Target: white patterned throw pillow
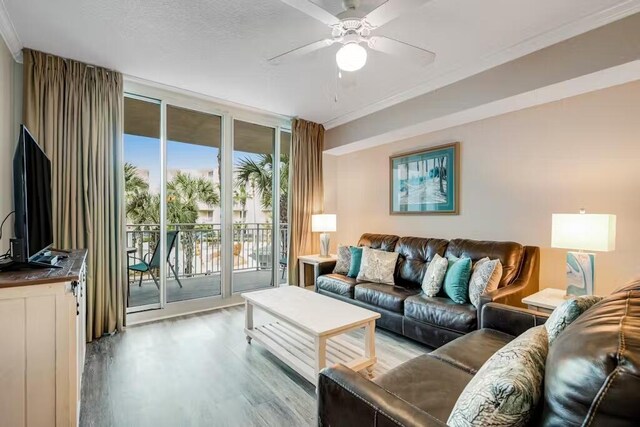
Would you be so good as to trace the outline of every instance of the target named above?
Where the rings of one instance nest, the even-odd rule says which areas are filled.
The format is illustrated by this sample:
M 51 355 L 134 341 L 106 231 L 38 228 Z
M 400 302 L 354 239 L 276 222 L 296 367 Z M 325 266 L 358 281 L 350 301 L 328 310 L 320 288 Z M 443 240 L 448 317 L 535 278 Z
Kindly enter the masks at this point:
M 472 426 L 526 426 L 542 396 L 545 364 L 549 346 L 546 329 L 542 325 L 530 329 L 496 352 L 480 369 L 467 385 L 459 397 L 446 424 L 453 427 Z
M 544 325 L 547 331 L 550 346 L 560 333 L 583 313 L 592 306 L 600 301 L 605 297 L 590 295 L 586 295 L 569 299 L 554 309 Z
M 386 284 L 390 285 L 394 285 L 394 275 L 398 253 L 379 250 L 364 247 L 363 250 L 360 270 L 357 277 L 357 281 L 363 281 Z
M 502 277 L 503 268 L 499 259 L 491 260 L 488 258 L 483 258 L 474 264 L 473 269 L 469 283 L 469 299 L 473 305 L 477 308 L 480 301 L 480 296 L 486 292 L 490 292 L 498 288 L 499 283 Z
M 448 266 L 448 260 L 436 254 L 432 259 L 427 269 L 422 282 L 422 289 L 425 295 L 429 297 L 435 297 L 441 289 Z
M 351 251 L 349 246 L 345 246 L 339 245 L 337 253 L 337 259 L 336 264 L 332 273 L 346 275 L 348 274 L 351 262 Z

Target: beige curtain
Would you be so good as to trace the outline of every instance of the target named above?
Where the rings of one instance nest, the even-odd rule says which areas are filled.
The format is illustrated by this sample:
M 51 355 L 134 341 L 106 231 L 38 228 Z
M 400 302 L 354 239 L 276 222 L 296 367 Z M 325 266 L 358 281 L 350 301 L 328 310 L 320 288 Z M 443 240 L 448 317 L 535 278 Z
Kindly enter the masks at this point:
M 24 49 L 24 78 L 23 121 L 52 161 L 52 191 L 54 234 L 54 246 L 61 248 L 88 248 L 87 270 L 87 341 L 123 329 L 125 317 L 123 290 L 125 273 L 122 252 L 124 213 L 120 191 L 119 167 L 123 126 L 123 78 L 119 73 L 31 50 Z
M 319 239 L 313 238 L 311 230 L 311 215 L 323 212 L 323 178 L 322 161 L 324 137 L 324 127 L 318 124 L 299 119 L 295 119 L 292 124 L 292 136 L 290 161 L 289 220 L 289 256 L 288 260 L 289 270 L 288 284 L 293 285 L 298 285 L 298 264 L 297 259 L 299 255 L 319 253 Z

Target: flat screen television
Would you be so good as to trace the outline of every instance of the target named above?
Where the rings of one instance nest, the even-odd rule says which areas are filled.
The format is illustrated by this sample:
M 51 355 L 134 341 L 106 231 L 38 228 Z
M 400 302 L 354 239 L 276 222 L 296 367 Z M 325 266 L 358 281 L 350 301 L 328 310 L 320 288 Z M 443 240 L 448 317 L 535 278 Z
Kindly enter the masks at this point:
M 14 193 L 15 215 L 15 233 L 19 248 L 13 251 L 13 261 L 21 263 L 36 261 L 53 244 L 51 184 L 51 162 L 24 125 L 21 125 L 17 149 L 14 158 Z

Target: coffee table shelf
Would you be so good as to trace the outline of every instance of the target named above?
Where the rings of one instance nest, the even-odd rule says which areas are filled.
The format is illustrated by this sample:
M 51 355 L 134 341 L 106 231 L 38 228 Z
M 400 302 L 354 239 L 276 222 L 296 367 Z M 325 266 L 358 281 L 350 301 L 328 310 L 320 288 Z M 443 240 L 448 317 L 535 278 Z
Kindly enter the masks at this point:
M 274 322 L 244 331 L 247 335 L 258 342 L 268 350 L 312 383 L 316 383 L 315 360 L 315 342 L 312 337 L 284 323 Z M 359 349 L 340 337 L 335 337 L 327 340 L 326 353 L 326 362 L 329 366 L 340 363 L 345 365 L 354 370 L 358 371 L 372 365 L 376 362 L 375 358 L 365 358 L 363 349 Z

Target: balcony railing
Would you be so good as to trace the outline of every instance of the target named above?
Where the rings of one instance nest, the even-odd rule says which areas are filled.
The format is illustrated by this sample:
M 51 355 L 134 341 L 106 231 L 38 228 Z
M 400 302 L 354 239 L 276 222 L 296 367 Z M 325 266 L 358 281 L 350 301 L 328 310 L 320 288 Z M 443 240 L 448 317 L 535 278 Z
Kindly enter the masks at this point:
M 221 272 L 221 245 L 222 235 L 221 224 L 215 223 L 199 223 L 197 224 L 168 224 L 167 231 L 177 230 L 179 233 L 173 249 L 169 256 L 169 260 L 174 266 L 180 278 L 215 274 Z M 233 271 L 242 271 L 272 269 L 273 260 L 276 266 L 287 257 L 288 231 L 288 224 L 279 224 L 280 242 L 275 261 L 272 256 L 273 238 L 273 224 L 267 223 L 235 223 L 233 227 Z M 129 254 L 129 262 L 133 264 L 143 259 L 149 263 L 160 238 L 160 228 L 158 224 L 131 224 L 127 226 L 127 247 L 132 248 Z M 167 269 L 167 276 L 171 277 L 173 273 Z M 152 279 L 148 274 L 143 280 Z

